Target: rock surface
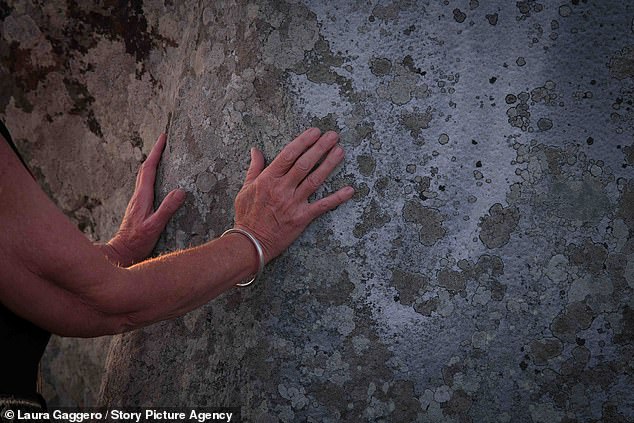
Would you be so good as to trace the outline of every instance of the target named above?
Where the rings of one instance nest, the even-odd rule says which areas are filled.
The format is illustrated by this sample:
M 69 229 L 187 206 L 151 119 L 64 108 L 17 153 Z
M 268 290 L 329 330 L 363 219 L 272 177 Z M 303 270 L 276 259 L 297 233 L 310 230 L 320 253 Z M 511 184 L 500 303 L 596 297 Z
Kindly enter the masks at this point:
M 161 130 L 170 132 L 156 194 L 160 197 L 178 185 L 190 194 L 160 241 L 157 253 L 203 243 L 232 225 L 232 203 L 244 177 L 250 145 L 259 146 L 270 160 L 288 140 L 309 124 L 340 131 L 347 158 L 317 196 L 351 183 L 358 191 L 352 201 L 314 223 L 251 289 L 236 289 L 184 317 L 124 335 L 92 341 L 53 339 L 43 362 L 46 396 L 52 405 L 236 405 L 250 421 L 594 422 L 634 420 L 634 173 L 634 111 L 634 6 L 620 1 L 386 1 L 133 1 L 124 7 L 92 2 L 0 0 L 0 111 L 44 189 L 89 238 L 105 240 L 113 234 L 133 188 L 134 174 Z

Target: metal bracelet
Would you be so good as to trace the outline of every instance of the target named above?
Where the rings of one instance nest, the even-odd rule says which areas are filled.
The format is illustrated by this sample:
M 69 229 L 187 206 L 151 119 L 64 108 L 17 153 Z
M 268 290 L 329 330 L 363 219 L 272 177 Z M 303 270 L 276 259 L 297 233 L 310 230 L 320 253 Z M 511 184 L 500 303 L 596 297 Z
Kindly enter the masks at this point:
M 251 284 L 262 274 L 264 267 L 265 262 L 264 257 L 263 249 L 260 243 L 252 234 L 245 230 L 238 228 L 231 228 L 224 232 L 220 237 L 221 238 L 228 234 L 233 233 L 238 233 L 243 235 L 247 237 L 253 244 L 257 252 L 259 262 L 259 266 L 258 271 L 253 278 L 246 282 L 237 283 L 236 286 L 243 287 L 247 286 Z

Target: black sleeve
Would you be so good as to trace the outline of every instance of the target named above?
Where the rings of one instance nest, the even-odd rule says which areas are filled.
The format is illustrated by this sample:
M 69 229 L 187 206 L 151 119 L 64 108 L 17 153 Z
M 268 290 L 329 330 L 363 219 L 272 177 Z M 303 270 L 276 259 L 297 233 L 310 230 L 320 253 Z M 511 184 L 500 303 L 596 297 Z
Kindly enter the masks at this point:
M 17 149 L 8 130 L 2 121 L 0 121 L 0 134 L 8 143 L 27 170 L 31 173 L 29 168 L 21 155 Z

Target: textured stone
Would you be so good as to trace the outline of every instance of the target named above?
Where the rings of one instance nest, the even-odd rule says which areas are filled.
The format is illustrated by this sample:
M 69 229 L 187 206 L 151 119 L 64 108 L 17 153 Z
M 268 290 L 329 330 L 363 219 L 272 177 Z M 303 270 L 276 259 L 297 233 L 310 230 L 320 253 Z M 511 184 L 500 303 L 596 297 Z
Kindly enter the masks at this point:
M 519 219 L 519 210 L 515 207 L 509 207 L 505 208 L 500 204 L 496 202 L 489 210 L 489 215 L 481 219 L 481 225 L 480 239 L 489 249 L 501 247 L 510 241 L 510 235 L 517 226 Z
M 201 243 L 232 225 L 234 198 L 244 177 L 250 145 L 258 146 L 270 161 L 286 142 L 308 124 L 339 131 L 347 158 L 316 197 L 351 183 L 358 190 L 353 200 L 314 223 L 286 253 L 269 266 L 257 285 L 247 290 L 233 290 L 189 315 L 124 335 L 91 341 L 54 338 L 43 362 L 44 393 L 52 405 L 239 405 L 247 421 L 593 422 L 634 420 L 632 371 L 634 267 L 633 95 L 634 57 L 631 34 L 634 5 L 614 0 L 595 2 L 495 1 L 436 2 L 407 0 L 368 3 L 353 1 L 135 1 L 112 7 L 96 2 L 0 1 L 0 116 L 7 122 L 41 185 L 73 222 L 92 239 L 104 240 L 113 235 L 134 185 L 134 174 L 161 130 L 170 133 L 158 179 L 157 200 L 178 185 L 188 191 L 188 199 L 160 240 L 156 253 Z

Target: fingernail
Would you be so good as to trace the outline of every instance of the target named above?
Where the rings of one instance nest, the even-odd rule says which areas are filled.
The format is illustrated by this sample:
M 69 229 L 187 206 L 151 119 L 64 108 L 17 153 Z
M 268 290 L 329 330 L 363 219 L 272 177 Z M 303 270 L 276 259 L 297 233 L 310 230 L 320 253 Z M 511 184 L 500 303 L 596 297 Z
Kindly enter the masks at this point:
M 336 156 L 343 156 L 344 152 L 344 150 L 338 145 L 337 145 L 334 152 Z
M 344 194 L 349 195 L 349 194 L 353 194 L 354 193 L 354 189 L 352 187 L 348 186 L 349 187 L 344 188 Z
M 181 189 L 177 189 L 174 195 L 177 201 L 182 201 L 184 200 L 186 196 L 186 192 L 185 191 Z

